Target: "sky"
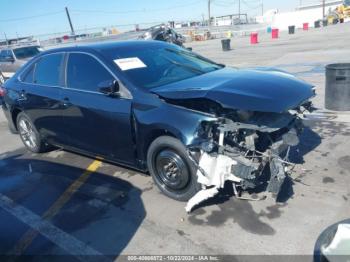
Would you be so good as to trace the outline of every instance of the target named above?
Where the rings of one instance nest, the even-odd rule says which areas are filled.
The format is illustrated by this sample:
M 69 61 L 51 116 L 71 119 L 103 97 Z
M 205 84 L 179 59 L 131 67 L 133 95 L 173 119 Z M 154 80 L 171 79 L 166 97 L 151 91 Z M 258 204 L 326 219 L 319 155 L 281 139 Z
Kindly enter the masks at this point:
M 114 26 L 120 31 L 124 31 L 133 27 L 134 24 L 139 24 L 141 28 L 155 22 L 201 20 L 208 17 L 207 0 L 125 0 L 50 0 L 0 0 L 1 11 L 0 18 L 0 39 L 4 39 L 6 34 L 7 38 L 12 38 L 30 35 L 39 36 L 53 34 L 60 34 L 71 31 L 69 25 L 65 11 L 65 7 L 68 7 L 72 21 L 75 30 L 82 33 L 89 28 L 98 28 L 100 32 L 102 27 L 107 27 Z M 294 10 L 301 2 L 308 3 L 317 2 L 318 0 L 241 0 L 241 13 L 248 13 L 249 16 L 261 15 L 262 12 L 261 3 L 263 1 L 265 10 L 277 8 L 282 11 Z M 211 15 L 215 16 L 238 13 L 238 0 L 211 0 Z

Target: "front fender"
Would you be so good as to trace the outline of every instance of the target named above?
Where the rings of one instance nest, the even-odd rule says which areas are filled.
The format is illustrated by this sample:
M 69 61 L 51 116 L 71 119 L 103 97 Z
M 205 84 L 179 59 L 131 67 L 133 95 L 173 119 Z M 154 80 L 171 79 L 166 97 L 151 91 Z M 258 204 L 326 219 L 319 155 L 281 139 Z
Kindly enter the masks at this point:
M 136 142 L 138 154 L 138 158 L 143 161 L 146 161 L 147 151 L 149 146 L 153 140 L 162 135 L 169 135 L 177 138 L 186 146 L 193 144 L 197 138 L 197 132 L 200 126 L 203 121 L 216 121 L 216 118 L 207 114 L 174 105 L 168 104 L 166 102 L 162 102 L 160 106 L 154 107 L 138 107 L 136 104 L 133 109 L 133 113 L 135 117 L 136 125 Z

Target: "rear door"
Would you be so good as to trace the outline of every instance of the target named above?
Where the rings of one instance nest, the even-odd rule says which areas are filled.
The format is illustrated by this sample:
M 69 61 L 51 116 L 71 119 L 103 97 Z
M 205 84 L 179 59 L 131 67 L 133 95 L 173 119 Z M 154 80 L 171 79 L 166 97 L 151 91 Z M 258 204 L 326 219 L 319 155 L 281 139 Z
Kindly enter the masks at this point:
M 66 71 L 66 89 L 63 90 L 62 99 L 67 104 L 63 114 L 67 133 L 70 137 L 70 143 L 73 147 L 98 155 L 102 155 L 127 163 L 133 163 L 134 154 L 134 150 L 131 131 L 131 99 L 122 97 L 111 97 L 101 93 L 98 88 L 99 84 L 106 81 L 116 79 L 112 72 L 96 57 L 87 53 L 77 53 L 73 52 L 68 55 Z
M 64 128 L 62 115 L 61 90 L 63 86 L 64 60 L 65 53 L 55 53 L 53 54 L 48 54 L 40 58 L 26 71 L 20 77 L 22 82 L 19 91 L 18 102 L 25 112 L 31 119 L 42 137 L 51 143 L 65 144 L 67 141 L 64 135 L 63 128 Z

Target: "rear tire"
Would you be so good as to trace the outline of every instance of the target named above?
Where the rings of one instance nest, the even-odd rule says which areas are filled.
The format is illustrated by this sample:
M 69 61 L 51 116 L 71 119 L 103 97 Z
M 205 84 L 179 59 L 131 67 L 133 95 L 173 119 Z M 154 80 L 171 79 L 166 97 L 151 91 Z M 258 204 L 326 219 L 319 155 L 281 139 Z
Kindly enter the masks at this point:
M 179 201 L 187 201 L 199 191 L 201 190 L 201 186 L 197 181 L 197 174 L 196 176 L 197 169 L 189 157 L 185 146 L 179 140 L 169 136 L 161 136 L 152 142 L 149 148 L 147 156 L 147 163 L 149 171 L 155 183 L 158 187 L 166 196 Z
M 49 146 L 41 139 L 40 135 L 34 125 L 30 119 L 25 113 L 22 112 L 18 114 L 17 119 L 17 126 L 18 132 L 23 143 L 28 150 L 34 153 L 40 153 L 47 152 L 49 148 Z

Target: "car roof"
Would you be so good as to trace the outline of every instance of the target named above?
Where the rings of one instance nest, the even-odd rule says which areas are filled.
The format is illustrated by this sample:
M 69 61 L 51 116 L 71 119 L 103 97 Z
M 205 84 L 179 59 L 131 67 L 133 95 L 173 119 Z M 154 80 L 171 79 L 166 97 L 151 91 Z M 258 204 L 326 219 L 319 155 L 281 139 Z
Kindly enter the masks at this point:
M 147 40 L 148 41 L 142 40 L 134 40 L 130 41 L 122 41 L 106 42 L 90 44 L 81 44 L 73 46 L 64 47 L 52 49 L 42 52 L 42 55 L 50 53 L 64 52 L 81 51 L 94 51 L 102 53 L 115 49 L 119 49 L 130 50 L 140 48 L 165 47 L 171 45 L 169 44 L 164 42 Z

